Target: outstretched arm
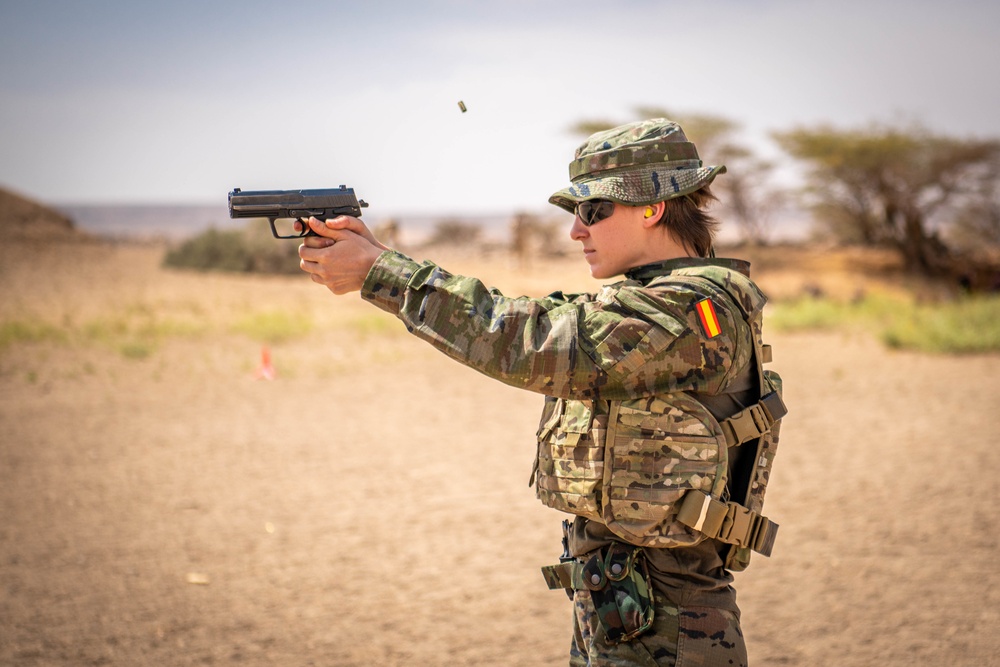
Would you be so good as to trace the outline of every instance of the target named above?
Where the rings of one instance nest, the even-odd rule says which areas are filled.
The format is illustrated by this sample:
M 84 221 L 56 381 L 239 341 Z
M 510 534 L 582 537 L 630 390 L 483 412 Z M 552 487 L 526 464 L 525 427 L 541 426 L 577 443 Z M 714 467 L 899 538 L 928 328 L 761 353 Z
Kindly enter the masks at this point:
M 360 290 L 362 298 L 400 318 L 410 331 L 461 363 L 510 385 L 550 395 L 581 399 L 616 399 L 677 391 L 712 391 L 720 386 L 730 364 L 736 323 L 733 317 L 720 313 L 722 333 L 707 341 L 700 336 L 692 299 L 672 292 L 648 293 L 635 286 L 618 285 L 599 299 L 590 294 L 567 298 L 560 294 L 540 299 L 506 297 L 473 278 L 454 275 L 429 262 L 418 263 L 388 249 L 376 240 L 359 219 L 346 217 L 324 222 L 311 219 L 309 225 L 319 236 L 305 238 L 300 250 L 303 268 L 313 279 L 338 295 Z

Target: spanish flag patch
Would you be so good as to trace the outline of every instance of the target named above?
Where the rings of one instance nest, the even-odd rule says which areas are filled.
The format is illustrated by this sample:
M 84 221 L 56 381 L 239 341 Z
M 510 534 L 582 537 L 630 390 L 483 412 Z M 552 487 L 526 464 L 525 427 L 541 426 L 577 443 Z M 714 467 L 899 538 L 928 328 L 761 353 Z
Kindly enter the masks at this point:
M 707 298 L 700 301 L 695 305 L 704 331 L 708 338 L 713 338 L 721 333 L 721 327 L 713 304 L 711 300 Z

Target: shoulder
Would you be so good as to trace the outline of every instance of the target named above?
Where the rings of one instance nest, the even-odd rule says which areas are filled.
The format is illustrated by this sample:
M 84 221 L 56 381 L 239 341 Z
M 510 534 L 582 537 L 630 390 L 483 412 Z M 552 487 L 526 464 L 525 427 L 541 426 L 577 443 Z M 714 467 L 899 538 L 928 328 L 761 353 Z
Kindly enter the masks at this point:
M 757 285 L 743 272 L 725 265 L 713 264 L 704 266 L 680 269 L 651 283 L 651 287 L 660 286 L 668 290 L 676 290 L 680 286 L 696 295 L 709 298 L 724 297 L 731 301 L 741 312 L 744 319 L 752 319 L 760 313 L 768 300 Z

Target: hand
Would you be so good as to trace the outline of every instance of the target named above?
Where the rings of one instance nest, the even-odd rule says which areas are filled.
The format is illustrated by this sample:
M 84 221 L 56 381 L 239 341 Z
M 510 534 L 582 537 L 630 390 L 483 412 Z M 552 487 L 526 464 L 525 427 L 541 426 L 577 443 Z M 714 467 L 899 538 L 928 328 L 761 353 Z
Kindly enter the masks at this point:
M 309 228 L 319 236 L 304 237 L 303 243 L 299 248 L 300 268 L 309 274 L 314 282 L 324 285 L 334 294 L 341 295 L 360 290 L 373 264 L 387 247 L 379 243 L 361 220 L 348 216 L 341 216 L 324 222 L 312 217 L 308 221 Z

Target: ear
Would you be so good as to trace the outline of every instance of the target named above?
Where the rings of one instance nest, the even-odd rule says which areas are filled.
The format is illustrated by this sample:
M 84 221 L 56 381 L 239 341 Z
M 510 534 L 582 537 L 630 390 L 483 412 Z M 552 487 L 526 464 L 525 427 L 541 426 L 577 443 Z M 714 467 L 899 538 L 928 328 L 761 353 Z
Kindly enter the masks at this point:
M 648 205 L 641 207 L 644 212 L 642 222 L 644 227 L 651 228 L 655 226 L 660 220 L 663 215 L 665 208 L 665 202 L 656 202 L 658 203 Z M 654 212 L 646 218 L 645 214 L 650 208 Z

